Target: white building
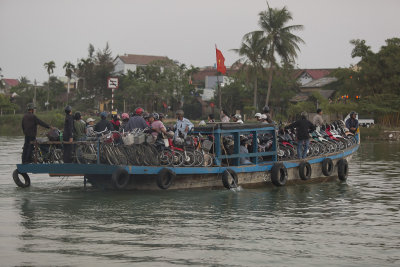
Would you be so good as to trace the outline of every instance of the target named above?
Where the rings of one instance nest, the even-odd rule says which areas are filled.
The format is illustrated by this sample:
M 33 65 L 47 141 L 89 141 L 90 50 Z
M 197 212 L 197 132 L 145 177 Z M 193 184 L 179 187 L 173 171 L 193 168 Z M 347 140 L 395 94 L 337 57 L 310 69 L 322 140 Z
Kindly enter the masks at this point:
M 130 70 L 134 72 L 135 72 L 138 67 L 142 67 L 146 66 L 155 61 L 163 61 L 168 60 L 168 57 L 160 56 L 139 55 L 131 54 L 126 54 L 122 56 L 117 56 L 114 60 L 114 70 L 115 74 L 125 74 Z

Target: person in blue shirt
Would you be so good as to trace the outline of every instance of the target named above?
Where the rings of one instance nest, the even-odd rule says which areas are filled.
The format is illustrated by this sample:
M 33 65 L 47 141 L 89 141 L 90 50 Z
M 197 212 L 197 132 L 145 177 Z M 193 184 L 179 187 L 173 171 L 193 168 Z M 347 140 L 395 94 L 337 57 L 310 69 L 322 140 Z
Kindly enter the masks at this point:
M 183 117 L 184 115 L 184 114 L 183 110 L 178 110 L 176 111 L 177 121 L 174 127 L 175 132 L 174 137 L 175 138 L 179 137 L 180 132 L 182 135 L 183 133 L 183 137 L 187 137 L 185 136 L 193 129 L 194 125 L 187 119 Z

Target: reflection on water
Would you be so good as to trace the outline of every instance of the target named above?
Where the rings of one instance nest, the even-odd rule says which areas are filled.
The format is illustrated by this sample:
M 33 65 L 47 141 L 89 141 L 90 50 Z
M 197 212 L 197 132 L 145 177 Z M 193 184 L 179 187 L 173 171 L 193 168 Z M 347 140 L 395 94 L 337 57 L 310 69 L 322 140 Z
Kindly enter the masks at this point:
M 237 192 L 218 190 L 131 192 L 110 192 L 91 189 L 84 191 L 82 179 L 70 178 L 62 181 L 58 178 L 50 178 L 45 175 L 33 175 L 31 188 L 25 189 L 16 188 L 10 175 L 15 166 L 7 165 L 19 161 L 22 139 L 0 139 L 0 162 L 1 166 L 0 209 L 2 216 L 0 223 L 0 256 L 4 265 L 116 265 L 120 266 L 195 265 L 263 266 L 268 265 L 302 266 L 317 265 L 400 265 L 400 211 L 400 143 L 364 143 L 351 163 L 348 183 L 335 182 L 290 186 L 279 188 L 274 187 L 252 190 L 247 189 Z

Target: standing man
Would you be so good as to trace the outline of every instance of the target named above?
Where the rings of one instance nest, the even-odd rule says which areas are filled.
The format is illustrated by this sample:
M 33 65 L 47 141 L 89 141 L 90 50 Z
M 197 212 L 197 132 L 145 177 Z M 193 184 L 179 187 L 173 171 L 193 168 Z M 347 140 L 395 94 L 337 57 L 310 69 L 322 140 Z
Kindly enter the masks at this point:
M 135 114 L 129 120 L 127 126 L 127 131 L 131 131 L 138 128 L 141 129 L 145 129 L 149 127 L 142 115 L 144 111 L 142 108 L 139 107 L 135 109 Z
M 345 123 L 346 127 L 347 128 L 348 128 L 351 133 L 355 134 L 359 126 L 358 119 L 357 121 L 357 116 L 358 114 L 354 111 L 353 110 L 350 114 L 349 120 L 348 118 Z
M 32 154 L 34 146 L 31 142 L 36 140 L 37 130 L 37 125 L 39 125 L 45 128 L 54 128 L 52 127 L 51 127 L 46 123 L 42 121 L 34 115 L 34 111 L 36 108 L 33 103 L 29 103 L 27 106 L 27 112 L 24 116 L 22 120 L 22 129 L 25 136 L 25 140 L 23 148 L 22 159 L 22 163 L 24 164 L 28 164 L 32 162 Z
M 175 131 L 174 139 L 175 138 L 179 137 L 180 132 L 181 133 L 186 137 L 187 133 L 194 127 L 193 123 L 192 123 L 187 119 L 183 117 L 184 113 L 184 111 L 182 110 L 178 110 L 176 111 L 177 121 L 174 127 Z
M 63 152 L 63 159 L 64 163 L 72 163 L 72 154 L 73 146 L 72 144 L 64 143 L 67 142 L 72 143 L 73 139 L 73 133 L 74 123 L 72 113 L 72 107 L 68 105 L 69 106 L 66 106 L 64 110 L 66 114 L 65 119 L 63 135 L 63 142 L 64 140 L 63 147 L 64 151 Z
M 309 144 L 309 132 L 315 130 L 315 126 L 308 120 L 307 119 L 307 112 L 303 112 L 302 111 L 300 120 L 297 121 L 293 123 L 286 127 L 285 128 L 285 129 L 289 128 L 294 129 L 292 128 L 296 128 L 296 134 L 298 141 L 298 145 L 297 150 L 298 158 L 302 159 L 306 158 Z
M 316 113 L 318 113 L 314 116 L 313 120 L 313 124 L 317 127 L 321 127 L 323 124 L 322 109 L 317 109 Z
M 270 109 L 269 106 L 264 106 L 263 109 L 263 115 L 265 115 L 266 116 L 265 121 L 265 122 L 269 123 L 273 123 L 272 117 L 270 113 Z
M 75 112 L 74 117 L 73 133 L 73 137 L 74 141 L 85 141 L 86 139 L 86 124 L 82 119 L 81 113 L 79 112 Z

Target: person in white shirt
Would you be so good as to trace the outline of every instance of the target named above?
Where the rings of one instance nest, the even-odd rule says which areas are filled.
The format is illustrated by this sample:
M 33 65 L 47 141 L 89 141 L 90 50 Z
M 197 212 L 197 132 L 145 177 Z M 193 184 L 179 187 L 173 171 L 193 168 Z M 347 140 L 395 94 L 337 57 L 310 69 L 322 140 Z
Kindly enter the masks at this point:
M 194 125 L 187 119 L 183 117 L 184 113 L 183 110 L 178 110 L 176 111 L 177 121 L 174 127 L 175 131 L 174 138 L 180 137 L 179 136 L 180 132 L 185 138 L 189 131 L 193 129 Z
M 221 110 L 220 114 L 220 118 L 222 123 L 227 123 L 231 120 L 230 119 L 227 112 L 225 110 Z

